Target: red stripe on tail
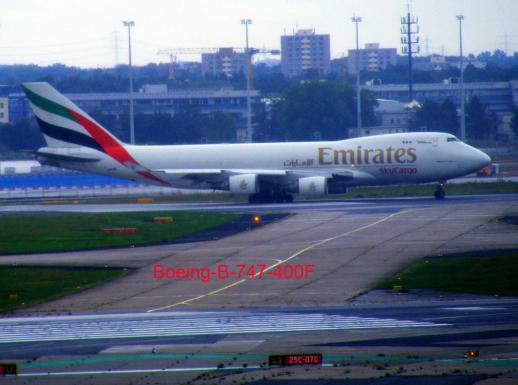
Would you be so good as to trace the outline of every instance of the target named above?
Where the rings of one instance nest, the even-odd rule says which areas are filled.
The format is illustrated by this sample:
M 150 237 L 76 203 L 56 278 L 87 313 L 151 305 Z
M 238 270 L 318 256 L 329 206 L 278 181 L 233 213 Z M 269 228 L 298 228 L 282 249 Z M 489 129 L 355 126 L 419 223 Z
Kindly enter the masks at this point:
M 128 167 L 128 163 L 138 165 L 140 165 L 119 142 L 109 135 L 104 129 L 75 111 L 68 109 L 70 113 L 78 123 L 84 127 L 88 132 L 104 150 L 109 155 L 123 165 Z M 148 171 L 138 171 L 138 174 L 156 182 L 166 185 L 170 185 L 158 178 Z
M 104 131 L 105 130 L 83 116 L 72 110 L 68 109 L 70 113 L 76 120 L 80 124 L 85 128 L 96 141 L 100 144 L 107 154 L 119 162 L 124 165 L 127 162 L 138 164 L 138 163 L 127 151 L 121 144 Z

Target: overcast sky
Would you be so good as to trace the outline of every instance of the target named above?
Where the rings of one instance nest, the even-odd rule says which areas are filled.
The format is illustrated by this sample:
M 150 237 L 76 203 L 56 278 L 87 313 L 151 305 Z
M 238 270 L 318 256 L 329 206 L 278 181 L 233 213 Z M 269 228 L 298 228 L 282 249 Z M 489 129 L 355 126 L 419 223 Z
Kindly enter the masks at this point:
M 127 63 L 127 36 L 121 20 L 132 19 L 137 24 L 132 31 L 134 63 L 141 65 L 149 62 L 168 61 L 166 57 L 157 55 L 158 48 L 244 46 L 244 27 L 240 23 L 241 18 L 250 18 L 254 21 L 250 28 L 250 45 L 254 47 L 280 48 L 280 35 L 298 28 L 315 28 L 317 33 L 331 34 L 331 58 L 340 57 L 355 45 L 354 26 L 350 19 L 355 14 L 363 18 L 360 28 L 360 43 L 379 42 L 382 47 L 397 47 L 400 52 L 400 17 L 406 13 L 407 0 L 145 0 L 0 0 L 0 64 L 31 63 L 46 65 L 58 62 L 81 67 L 112 66 L 117 59 L 119 63 Z M 465 53 L 477 53 L 487 50 L 504 49 L 504 34 L 508 35 L 509 54 L 518 50 L 518 0 L 412 0 L 412 12 L 419 17 L 420 27 L 421 51 L 426 52 L 426 38 L 430 53 L 458 54 L 458 26 L 455 16 L 462 13 L 465 17 L 463 34 Z M 199 57 L 184 57 L 180 59 L 199 59 Z M 116 55 L 116 40 L 119 48 Z

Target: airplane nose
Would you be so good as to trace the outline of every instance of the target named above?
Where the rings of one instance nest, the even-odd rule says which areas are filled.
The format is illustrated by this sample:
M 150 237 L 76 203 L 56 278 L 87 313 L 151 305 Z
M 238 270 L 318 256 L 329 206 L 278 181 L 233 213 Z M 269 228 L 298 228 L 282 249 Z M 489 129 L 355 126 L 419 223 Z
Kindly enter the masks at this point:
M 466 144 L 463 151 L 459 151 L 457 157 L 459 166 L 463 173 L 467 174 L 478 171 L 485 167 L 491 163 L 491 159 L 486 153 Z
M 491 163 L 491 158 L 487 154 L 482 151 L 470 146 L 468 153 L 466 157 L 466 165 L 474 171 L 478 171 L 485 167 Z
M 478 164 L 480 169 L 483 168 L 488 165 L 491 164 L 492 160 L 491 159 L 487 154 L 482 151 L 478 150 L 476 150 L 477 154 L 475 156 L 475 160 Z

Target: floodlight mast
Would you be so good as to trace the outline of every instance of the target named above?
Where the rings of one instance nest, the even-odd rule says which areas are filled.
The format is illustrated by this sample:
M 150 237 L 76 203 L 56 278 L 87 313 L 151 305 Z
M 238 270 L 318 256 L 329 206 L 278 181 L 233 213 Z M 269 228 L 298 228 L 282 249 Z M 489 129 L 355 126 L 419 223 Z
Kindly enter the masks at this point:
M 456 17 L 459 22 L 459 33 L 460 63 L 460 97 L 461 115 L 461 119 L 460 136 L 462 141 L 466 141 L 465 113 L 465 102 L 464 79 L 464 75 L 463 52 L 463 48 L 462 27 L 462 23 L 464 19 L 464 15 L 457 15 Z
M 131 27 L 135 26 L 134 21 L 130 20 L 126 20 L 128 21 L 123 21 L 123 26 L 127 27 L 128 31 L 128 52 L 129 74 L 129 108 L 130 130 L 130 143 L 135 145 L 135 139 L 134 116 L 134 109 L 133 86 L 133 77 L 132 62 L 131 39 Z
M 251 95 L 250 97 L 251 89 L 251 64 L 252 56 L 249 47 L 249 43 L 248 26 L 253 23 L 251 19 L 241 19 L 241 24 L 245 26 L 245 30 L 246 46 L 245 50 L 246 56 L 246 83 L 247 113 L 247 136 L 246 141 L 250 144 L 253 140 L 253 131 L 251 119 Z
M 357 116 L 357 123 L 358 135 L 362 127 L 361 110 L 361 100 L 360 77 L 360 63 L 359 40 L 359 23 L 362 22 L 362 18 L 360 17 L 353 16 L 351 21 L 355 23 L 356 37 L 356 56 L 355 60 L 356 74 L 356 82 Z

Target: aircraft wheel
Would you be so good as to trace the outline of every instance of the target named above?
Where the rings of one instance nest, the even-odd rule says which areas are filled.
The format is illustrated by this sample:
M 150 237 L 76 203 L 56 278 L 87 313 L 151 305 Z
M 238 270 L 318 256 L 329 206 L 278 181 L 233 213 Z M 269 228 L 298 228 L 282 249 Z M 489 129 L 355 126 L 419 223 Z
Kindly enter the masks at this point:
M 438 190 L 434 192 L 434 197 L 439 200 L 440 200 L 444 199 L 446 195 L 444 190 Z
M 252 204 L 259 203 L 259 197 L 257 193 L 255 194 L 253 194 L 249 195 L 248 200 L 248 202 Z
M 265 193 L 255 193 L 250 195 L 248 199 L 249 203 L 254 204 L 270 203 L 275 201 L 275 197 L 269 194 Z

